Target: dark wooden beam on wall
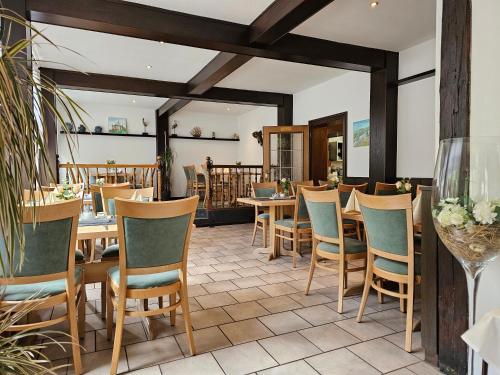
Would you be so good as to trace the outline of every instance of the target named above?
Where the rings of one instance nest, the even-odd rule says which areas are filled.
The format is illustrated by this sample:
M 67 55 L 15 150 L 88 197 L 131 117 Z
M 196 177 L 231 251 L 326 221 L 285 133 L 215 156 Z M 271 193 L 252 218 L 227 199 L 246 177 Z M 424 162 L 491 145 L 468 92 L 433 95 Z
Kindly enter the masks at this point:
M 442 22 L 440 97 L 440 139 L 469 136 L 470 130 L 470 100 L 471 62 L 470 58 L 471 46 L 471 0 L 443 0 Z M 428 250 L 437 252 L 437 263 L 438 273 L 436 278 L 438 294 L 438 345 L 439 367 L 444 373 L 461 375 L 467 373 L 467 348 L 460 336 L 468 327 L 467 291 L 465 274 L 462 268 L 440 240 L 436 242 L 436 248 Z
M 27 0 L 28 16 L 33 21 L 119 35 L 215 50 L 243 55 L 360 71 L 370 72 L 375 68 L 385 68 L 386 51 L 292 34 L 286 35 L 270 46 L 263 47 L 249 44 L 249 27 L 245 25 L 181 13 L 130 2 L 111 0 Z
M 393 182 L 396 177 L 397 137 L 397 106 L 398 88 L 397 83 L 398 77 L 399 57 L 398 53 L 388 53 L 387 56 L 386 68 L 371 73 L 370 106 L 370 152 L 369 165 L 370 189 L 373 190 L 374 186 L 377 181 L 384 182 Z
M 284 100 L 283 104 L 278 106 L 277 111 L 277 125 L 293 125 L 293 95 L 284 95 Z
M 268 46 L 280 39 L 314 14 L 332 2 L 334 0 L 318 0 L 314 1 L 306 0 L 275 0 L 268 8 L 253 21 L 248 28 L 248 43 L 252 46 Z M 190 93 L 195 94 L 202 94 L 214 86 L 226 77 L 250 60 L 253 56 L 243 55 L 239 55 L 227 52 L 221 52 L 212 60 L 197 74 L 187 83 L 190 88 Z M 188 104 L 187 100 L 170 99 L 165 104 L 160 107 L 160 114 L 167 112 L 170 116 Z

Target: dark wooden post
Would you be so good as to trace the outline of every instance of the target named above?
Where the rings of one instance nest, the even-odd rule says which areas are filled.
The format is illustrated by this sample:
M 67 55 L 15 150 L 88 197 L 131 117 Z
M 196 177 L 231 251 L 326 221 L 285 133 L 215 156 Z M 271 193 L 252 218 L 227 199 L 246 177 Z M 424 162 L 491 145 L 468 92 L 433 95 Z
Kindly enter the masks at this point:
M 209 156 L 207 156 L 206 159 L 207 170 L 208 178 L 208 188 L 205 193 L 208 194 L 206 208 L 208 209 L 212 209 L 213 207 L 212 203 L 213 195 L 213 191 L 214 185 L 213 187 L 214 180 L 213 182 L 212 172 L 213 162 Z
M 169 146 L 169 117 L 167 113 L 162 114 L 164 115 L 159 115 L 159 110 L 156 110 L 155 114 L 156 130 L 156 156 L 162 159 L 164 154 L 166 150 Z M 167 183 L 166 178 L 167 173 L 165 164 L 166 163 L 162 162 L 158 179 L 165 183 L 161 183 L 161 200 L 165 200 L 171 197 L 171 192 L 170 183 Z
M 283 104 L 277 106 L 277 125 L 293 125 L 293 95 L 283 95 Z

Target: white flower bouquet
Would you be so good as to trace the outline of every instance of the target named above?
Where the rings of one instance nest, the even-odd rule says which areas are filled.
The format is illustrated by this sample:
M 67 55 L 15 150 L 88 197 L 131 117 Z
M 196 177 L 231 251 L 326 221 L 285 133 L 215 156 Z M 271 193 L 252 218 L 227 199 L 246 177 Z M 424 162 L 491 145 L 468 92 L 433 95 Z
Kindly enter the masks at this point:
M 289 194 L 290 187 L 291 185 L 290 180 L 286 178 L 282 178 L 280 181 L 280 185 L 283 192 L 287 197 Z
M 397 181 L 396 183 L 396 187 L 398 194 L 402 194 L 411 193 L 412 186 L 409 178 L 405 178 L 405 179 Z

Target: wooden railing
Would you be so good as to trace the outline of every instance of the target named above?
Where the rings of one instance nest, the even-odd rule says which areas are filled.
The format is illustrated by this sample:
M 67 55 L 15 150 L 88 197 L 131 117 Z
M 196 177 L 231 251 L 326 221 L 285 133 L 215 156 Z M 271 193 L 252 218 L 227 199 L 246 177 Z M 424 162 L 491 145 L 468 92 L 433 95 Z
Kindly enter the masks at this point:
M 241 205 L 236 200 L 240 197 L 251 197 L 251 182 L 262 182 L 264 178 L 262 165 L 247 165 L 225 164 L 215 164 L 207 157 L 207 170 L 205 179 L 208 179 L 207 190 L 207 208 L 229 208 Z
M 158 159 L 156 164 L 78 164 L 66 163 L 58 164 L 58 183 L 65 181 L 69 183 L 83 183 L 87 194 L 90 190 L 90 185 L 96 184 L 98 179 L 103 179 L 105 183 L 118 183 L 129 182 L 133 188 L 137 188 L 154 187 L 154 198 L 161 197 L 161 181 L 160 162 Z

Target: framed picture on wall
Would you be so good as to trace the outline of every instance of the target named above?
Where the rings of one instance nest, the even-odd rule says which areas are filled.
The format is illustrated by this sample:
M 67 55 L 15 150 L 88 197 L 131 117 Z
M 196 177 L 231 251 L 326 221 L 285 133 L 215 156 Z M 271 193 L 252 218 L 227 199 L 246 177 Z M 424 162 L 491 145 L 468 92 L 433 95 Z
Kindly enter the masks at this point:
M 353 147 L 365 147 L 369 146 L 370 142 L 370 128 L 369 119 L 362 120 L 353 122 Z
M 112 134 L 127 134 L 127 118 L 115 117 L 110 116 L 109 118 L 108 116 L 108 132 Z

